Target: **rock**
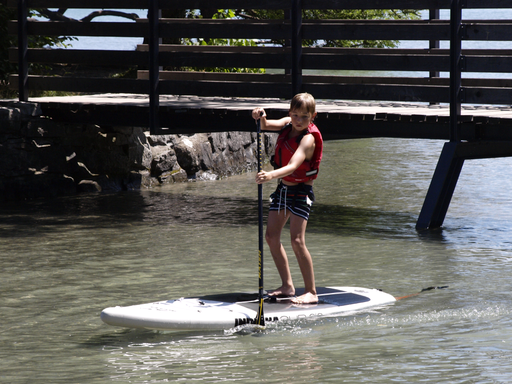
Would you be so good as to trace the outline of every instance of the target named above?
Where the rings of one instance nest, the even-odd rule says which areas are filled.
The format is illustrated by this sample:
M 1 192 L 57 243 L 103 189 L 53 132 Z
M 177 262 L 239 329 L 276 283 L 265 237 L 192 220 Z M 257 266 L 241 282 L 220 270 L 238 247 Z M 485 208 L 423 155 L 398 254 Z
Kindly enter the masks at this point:
M 141 170 L 146 170 L 151 168 L 152 156 L 151 149 L 148 143 L 145 135 L 142 128 L 134 128 L 132 134 L 128 139 L 129 145 L 129 162 L 133 168 Z
M 78 184 L 77 190 L 80 192 L 101 192 L 102 190 L 101 186 L 96 181 L 90 180 L 81 180 Z
M 42 117 L 40 107 L 35 103 L 22 103 L 10 101 L 0 101 L 0 196 L 5 199 L 18 199 L 55 196 L 80 192 L 100 192 L 150 188 L 166 183 L 185 182 L 189 180 L 212 180 L 257 169 L 256 133 L 239 132 L 202 133 L 191 135 L 171 135 L 151 136 L 139 127 L 101 127 L 96 125 L 59 123 Z M 277 134 L 264 134 L 264 159 L 275 144 Z
M 218 153 L 218 152 L 222 153 L 228 146 L 228 133 L 226 132 L 221 132 L 217 133 L 211 133 L 208 137 L 211 144 L 212 149 L 213 153 Z
M 185 170 L 189 178 L 195 178 L 196 173 L 200 171 L 202 168 L 203 143 L 208 141 L 206 134 L 196 134 L 191 136 L 183 136 L 178 139 L 175 145 L 175 150 L 179 165 Z
M 170 172 L 176 171 L 181 169 L 178 163 L 176 153 L 174 149 L 170 147 L 166 146 L 159 146 L 151 148 L 152 152 L 151 174 L 156 177 L 158 177 L 165 173 Z

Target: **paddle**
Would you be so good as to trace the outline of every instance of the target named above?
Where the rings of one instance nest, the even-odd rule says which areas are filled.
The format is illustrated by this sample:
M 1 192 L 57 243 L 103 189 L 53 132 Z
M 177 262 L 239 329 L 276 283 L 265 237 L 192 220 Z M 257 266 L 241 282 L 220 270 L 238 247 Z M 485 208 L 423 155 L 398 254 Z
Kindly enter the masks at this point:
M 416 296 L 426 291 L 428 291 L 436 289 L 444 289 L 450 287 L 448 286 L 433 286 L 422 289 L 420 292 L 416 293 L 407 295 L 406 296 L 396 297 L 395 298 L 397 301 L 400 300 Z
M 262 184 L 258 184 L 258 213 L 259 235 L 259 287 L 258 296 L 259 306 L 257 316 L 255 320 L 255 324 L 264 327 L 265 323 L 263 307 L 264 300 L 263 289 L 263 213 L 262 190 Z M 258 174 L 262 169 L 262 138 L 260 118 L 256 121 L 257 127 L 257 146 L 258 168 Z

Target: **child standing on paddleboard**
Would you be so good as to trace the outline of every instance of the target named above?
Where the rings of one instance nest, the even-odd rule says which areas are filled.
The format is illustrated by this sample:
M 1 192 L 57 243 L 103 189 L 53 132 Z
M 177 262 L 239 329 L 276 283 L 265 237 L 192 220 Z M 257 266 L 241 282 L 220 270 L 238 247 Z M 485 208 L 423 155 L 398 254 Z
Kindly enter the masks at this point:
M 297 258 L 304 281 L 305 291 L 303 295 L 293 298 L 292 302 L 298 304 L 318 303 L 314 274 L 312 258 L 306 246 L 305 239 L 305 233 L 311 207 L 314 200 L 313 183 L 317 176 L 323 149 L 323 140 L 320 132 L 312 121 L 317 114 L 314 97 L 307 93 L 296 94 L 290 105 L 289 116 L 275 120 L 267 119 L 264 108 L 256 108 L 252 111 L 252 115 L 255 120 L 260 120 L 262 130 L 273 131 L 280 131 L 276 144 L 275 154 L 273 160 L 275 169 L 269 172 L 263 171 L 259 172 L 256 177 L 256 182 L 260 184 L 276 179 L 280 179 L 277 189 L 271 196 L 271 202 L 266 233 L 265 237 L 282 281 L 282 286 L 273 291 L 269 295 L 295 296 L 295 289 L 291 275 L 287 255 L 280 241 L 282 229 L 289 219 L 292 248 Z

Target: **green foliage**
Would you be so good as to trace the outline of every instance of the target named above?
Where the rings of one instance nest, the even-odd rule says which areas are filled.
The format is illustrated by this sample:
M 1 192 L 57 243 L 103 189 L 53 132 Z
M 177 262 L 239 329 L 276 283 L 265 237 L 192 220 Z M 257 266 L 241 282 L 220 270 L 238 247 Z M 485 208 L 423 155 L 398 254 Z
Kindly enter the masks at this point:
M 419 12 L 414 10 L 303 10 L 302 16 L 304 20 L 331 20 L 335 19 L 356 20 L 419 19 Z M 229 9 L 218 9 L 216 13 L 211 17 L 214 19 L 241 19 L 260 20 L 285 19 L 285 14 L 283 10 L 251 10 Z M 353 40 L 349 41 L 343 40 L 303 40 L 303 46 L 308 47 L 318 46 L 323 47 L 354 47 L 377 48 L 396 47 L 399 41 L 381 40 L 370 41 L 366 40 Z M 247 46 L 268 45 L 279 45 L 283 46 L 288 43 L 283 40 L 274 40 L 260 41 L 244 39 L 182 39 L 182 44 L 191 45 Z M 180 68 L 183 70 L 200 70 L 212 72 L 247 72 L 264 73 L 265 69 L 251 68 Z M 202 17 L 200 10 L 187 10 L 187 17 Z
M 303 20 L 370 20 L 409 19 L 420 19 L 419 11 L 415 10 L 303 10 L 302 13 Z M 303 40 L 303 46 L 308 47 L 318 46 L 321 47 L 355 47 L 374 48 L 397 47 L 398 41 L 382 40 L 320 40 Z M 280 10 L 235 10 L 233 13 L 241 18 L 266 20 L 273 19 L 285 19 L 284 11 Z M 270 40 L 261 43 L 267 44 L 285 45 L 285 40 Z
M 407 10 L 330 10 L 325 11 L 315 10 L 307 10 L 303 16 L 306 19 L 335 19 L 358 20 L 378 20 L 401 19 L 418 19 L 419 15 L 417 11 Z M 343 40 L 326 40 L 320 45 L 327 47 L 353 47 L 376 48 L 385 48 L 396 47 L 399 41 L 381 40 L 353 40 L 349 41 Z M 304 41 L 303 44 L 307 46 L 312 46 L 319 43 L 315 41 Z
M 184 39 L 184 44 L 189 45 L 201 45 L 224 46 L 246 46 L 257 46 L 257 42 L 255 40 L 247 39 L 206 39 L 201 38 L 197 39 Z M 199 71 L 212 72 L 219 72 L 242 73 L 265 73 L 265 69 L 261 68 L 235 68 L 215 67 L 203 68 L 187 67 L 185 68 L 181 68 L 181 70 Z
M 211 18 L 216 19 L 232 19 L 236 17 L 235 10 L 231 9 L 218 9 L 216 14 Z
M 202 39 L 204 38 L 192 39 L 186 38 L 182 40 L 183 44 L 188 45 L 196 45 L 227 46 L 249 47 L 258 45 L 256 40 L 250 39 L 224 39 L 220 38 L 210 39 Z M 215 67 L 203 68 L 185 67 L 180 69 L 185 70 L 197 71 L 214 72 L 244 73 L 265 73 L 265 69 L 261 68 L 235 68 Z M 217 13 L 213 17 L 213 19 L 223 19 L 235 17 L 234 10 L 225 9 L 219 9 Z

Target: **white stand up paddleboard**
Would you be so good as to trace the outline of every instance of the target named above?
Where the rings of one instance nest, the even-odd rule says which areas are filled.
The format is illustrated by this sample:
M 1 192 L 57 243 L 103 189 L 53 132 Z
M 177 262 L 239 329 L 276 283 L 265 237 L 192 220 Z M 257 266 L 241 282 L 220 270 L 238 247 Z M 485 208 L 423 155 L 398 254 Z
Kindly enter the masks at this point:
M 157 330 L 215 330 L 228 329 L 242 325 L 254 323 L 259 306 L 258 293 L 229 293 L 225 294 L 186 298 L 121 307 L 117 306 L 104 309 L 101 313 L 101 320 L 110 325 L 128 328 L 139 328 Z M 264 309 L 264 315 L 266 323 L 330 317 L 359 311 L 369 308 L 392 303 L 396 301 L 394 297 L 379 290 L 354 287 L 326 287 L 317 289 L 319 304 L 292 304 L 289 298 L 273 298 L 265 300 Z M 299 288 L 295 294 L 303 294 Z

